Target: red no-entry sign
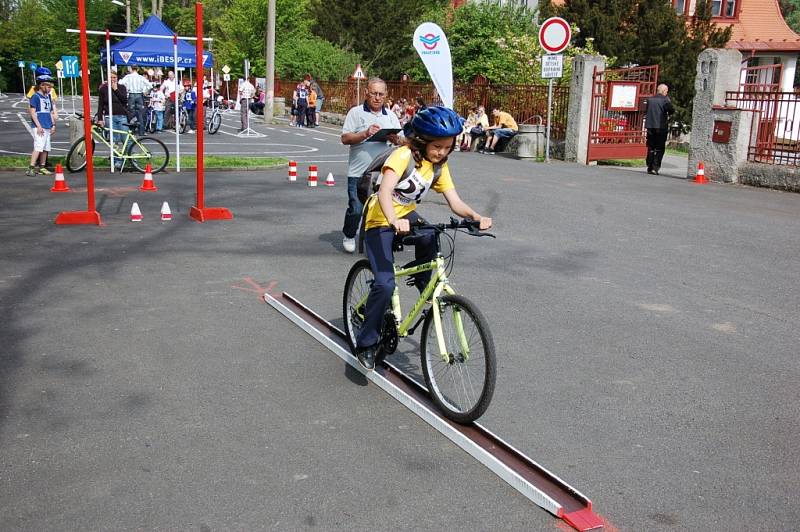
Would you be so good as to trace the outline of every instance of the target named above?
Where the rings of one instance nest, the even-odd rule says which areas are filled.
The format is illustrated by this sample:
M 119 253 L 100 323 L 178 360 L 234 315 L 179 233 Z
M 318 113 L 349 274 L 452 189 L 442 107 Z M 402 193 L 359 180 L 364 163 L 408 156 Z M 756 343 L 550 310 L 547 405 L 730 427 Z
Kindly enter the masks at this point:
M 571 39 L 571 30 L 567 21 L 559 17 L 551 17 L 543 22 L 539 31 L 539 40 L 542 47 L 546 53 L 553 54 L 559 53 L 569 46 Z

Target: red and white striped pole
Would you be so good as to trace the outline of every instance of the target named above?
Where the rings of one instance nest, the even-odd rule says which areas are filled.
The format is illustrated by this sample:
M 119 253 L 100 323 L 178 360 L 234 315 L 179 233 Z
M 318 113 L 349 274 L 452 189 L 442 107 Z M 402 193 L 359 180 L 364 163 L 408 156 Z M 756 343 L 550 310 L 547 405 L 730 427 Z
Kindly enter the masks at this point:
M 317 165 L 310 165 L 308 172 L 308 187 L 317 187 Z
M 297 162 L 295 161 L 289 161 L 288 165 L 288 181 L 291 182 L 295 182 L 297 179 Z

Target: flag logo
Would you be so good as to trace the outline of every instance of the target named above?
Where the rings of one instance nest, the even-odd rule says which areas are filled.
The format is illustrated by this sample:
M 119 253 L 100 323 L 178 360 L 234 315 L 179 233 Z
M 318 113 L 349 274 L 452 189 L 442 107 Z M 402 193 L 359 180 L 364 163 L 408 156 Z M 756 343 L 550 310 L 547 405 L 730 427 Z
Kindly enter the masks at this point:
M 419 39 L 423 46 L 427 50 L 432 50 L 436 48 L 439 42 L 441 37 L 432 33 L 427 33 L 429 34 L 419 36 Z
M 133 52 L 127 51 L 120 51 L 119 54 L 123 62 L 127 64 L 131 57 Z

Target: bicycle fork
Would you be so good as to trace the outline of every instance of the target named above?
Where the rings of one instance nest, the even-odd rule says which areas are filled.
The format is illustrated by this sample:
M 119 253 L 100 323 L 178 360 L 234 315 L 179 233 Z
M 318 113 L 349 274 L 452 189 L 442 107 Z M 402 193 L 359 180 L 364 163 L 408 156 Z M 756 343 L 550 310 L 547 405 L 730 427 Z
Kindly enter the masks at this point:
M 439 297 L 443 291 L 449 295 L 454 295 L 455 291 L 447 284 L 441 284 L 434 292 L 431 307 L 438 346 L 441 358 L 443 362 L 448 364 L 453 362 L 444 340 L 444 334 L 442 322 L 442 311 Z M 461 349 L 461 354 L 465 363 L 470 357 L 469 347 L 463 325 L 463 321 L 461 317 L 461 309 L 454 307 L 452 313 L 453 324 Z

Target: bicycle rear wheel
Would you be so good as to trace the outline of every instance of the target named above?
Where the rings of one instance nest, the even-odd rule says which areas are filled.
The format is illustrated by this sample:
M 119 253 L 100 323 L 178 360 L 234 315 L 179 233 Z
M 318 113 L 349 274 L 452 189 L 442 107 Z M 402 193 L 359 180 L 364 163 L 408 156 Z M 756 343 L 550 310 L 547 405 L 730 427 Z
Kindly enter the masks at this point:
M 423 374 L 432 399 L 448 419 L 461 423 L 469 423 L 480 417 L 489 406 L 494 392 L 496 377 L 496 360 L 493 340 L 486 320 L 474 304 L 462 296 L 445 294 L 436 300 L 441 316 L 442 338 L 447 354 L 447 360 L 443 360 L 438 344 L 438 338 L 432 310 L 428 312 L 422 329 L 421 354 Z
M 213 112 L 208 124 L 208 130 L 209 134 L 215 134 L 219 130 L 221 123 L 222 118 L 220 112 Z
M 65 164 L 68 171 L 72 173 L 80 171 L 85 167 L 87 162 L 86 155 L 86 151 L 85 138 L 80 138 L 70 148 L 65 159 Z M 93 154 L 95 151 L 96 142 L 92 139 Z
M 374 278 L 368 259 L 361 259 L 352 266 L 346 280 L 343 298 L 343 320 L 348 343 L 352 352 L 355 353 L 357 337 L 361 330 L 365 316 L 366 298 L 372 286 Z
M 131 162 L 135 168 L 141 172 L 145 172 L 147 164 L 150 164 L 152 173 L 157 173 L 164 169 L 169 161 L 169 153 L 165 144 L 158 139 L 147 137 L 143 137 L 136 139 L 139 140 L 131 145 L 128 151 Z

